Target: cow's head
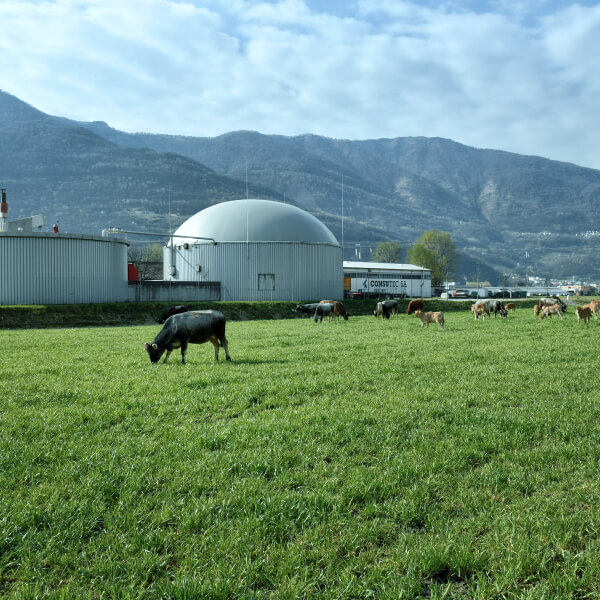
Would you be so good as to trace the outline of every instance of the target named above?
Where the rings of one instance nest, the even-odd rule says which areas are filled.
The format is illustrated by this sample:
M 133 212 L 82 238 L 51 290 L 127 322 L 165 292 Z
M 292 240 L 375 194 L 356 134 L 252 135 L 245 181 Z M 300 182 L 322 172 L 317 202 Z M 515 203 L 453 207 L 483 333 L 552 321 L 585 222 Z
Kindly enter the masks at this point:
M 160 349 L 156 343 L 145 343 L 144 345 L 145 349 L 148 353 L 152 364 L 157 364 L 161 357 L 164 352 L 164 348 Z

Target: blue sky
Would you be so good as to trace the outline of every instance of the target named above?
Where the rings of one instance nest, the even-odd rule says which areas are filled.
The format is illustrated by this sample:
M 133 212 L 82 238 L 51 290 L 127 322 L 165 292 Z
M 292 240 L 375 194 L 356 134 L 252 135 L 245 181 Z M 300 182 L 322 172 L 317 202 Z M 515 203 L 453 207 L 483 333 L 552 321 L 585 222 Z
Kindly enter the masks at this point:
M 600 2 L 543 0 L 420 0 L 289 0 L 264 2 L 241 0 L 65 0 L 44 1 L 0 0 L 0 88 L 47 113 L 84 121 L 101 120 L 120 130 L 210 137 L 242 129 L 282 135 L 314 134 L 347 139 L 393 138 L 407 136 L 445 137 L 471 146 L 537 155 L 600 169 Z

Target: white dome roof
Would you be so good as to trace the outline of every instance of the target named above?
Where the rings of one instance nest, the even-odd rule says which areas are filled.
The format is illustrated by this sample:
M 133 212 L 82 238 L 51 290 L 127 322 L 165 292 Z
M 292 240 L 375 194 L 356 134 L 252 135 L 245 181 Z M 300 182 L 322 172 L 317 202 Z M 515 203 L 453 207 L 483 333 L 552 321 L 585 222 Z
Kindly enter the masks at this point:
M 217 242 L 256 242 L 277 241 L 331 244 L 339 245 L 334 235 L 324 224 L 311 214 L 295 206 L 279 202 L 257 199 L 244 199 L 219 203 L 211 206 L 197 213 L 185 221 L 175 232 L 173 236 L 187 236 L 213 239 Z M 186 238 L 180 241 L 191 241 Z

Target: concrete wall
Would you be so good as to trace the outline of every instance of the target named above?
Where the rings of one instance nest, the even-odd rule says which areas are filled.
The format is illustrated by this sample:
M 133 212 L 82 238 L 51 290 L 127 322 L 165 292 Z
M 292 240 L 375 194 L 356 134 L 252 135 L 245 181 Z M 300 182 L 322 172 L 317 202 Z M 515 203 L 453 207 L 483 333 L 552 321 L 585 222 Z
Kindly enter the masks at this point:
M 221 298 L 220 282 L 182 282 L 160 281 L 146 281 L 137 282 L 129 282 L 128 290 L 129 292 L 129 301 L 134 302 L 170 302 L 174 303 L 187 302 L 219 301 Z

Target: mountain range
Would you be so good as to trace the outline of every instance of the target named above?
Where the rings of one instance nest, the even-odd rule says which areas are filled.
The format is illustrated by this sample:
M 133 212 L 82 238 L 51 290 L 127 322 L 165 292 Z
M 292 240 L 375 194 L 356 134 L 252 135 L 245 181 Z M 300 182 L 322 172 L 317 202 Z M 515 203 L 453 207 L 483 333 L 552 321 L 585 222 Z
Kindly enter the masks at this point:
M 498 284 L 510 276 L 573 277 L 594 278 L 600 276 L 596 258 L 600 244 L 600 171 L 571 164 L 496 150 L 472 148 L 447 139 L 419 137 L 369 140 L 341 140 L 312 135 L 288 137 L 241 130 L 210 138 L 121 132 L 102 122 L 79 122 L 46 114 L 0 90 L 0 187 L 7 189 L 11 220 L 43 212 L 48 222 L 58 222 L 62 231 L 96 234 L 108 226 L 137 231 L 167 232 L 210 204 L 248 196 L 293 203 L 320 218 L 345 245 L 345 259 L 353 259 L 360 248 L 363 260 L 368 258 L 368 250 L 382 241 L 399 241 L 404 248 L 412 245 L 425 230 L 448 231 L 461 254 L 460 275 L 468 279 L 487 279 Z

